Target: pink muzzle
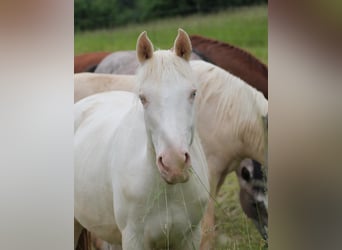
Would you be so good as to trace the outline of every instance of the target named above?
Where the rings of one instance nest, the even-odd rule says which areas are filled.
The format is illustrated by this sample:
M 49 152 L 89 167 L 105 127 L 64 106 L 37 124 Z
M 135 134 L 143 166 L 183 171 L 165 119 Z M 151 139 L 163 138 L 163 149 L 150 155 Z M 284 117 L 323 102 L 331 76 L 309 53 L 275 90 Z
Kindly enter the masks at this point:
M 189 179 L 189 171 L 188 171 L 191 166 L 190 154 L 186 151 L 178 151 L 171 150 L 161 153 L 157 158 L 157 165 L 161 175 L 164 180 L 169 184 L 184 183 Z

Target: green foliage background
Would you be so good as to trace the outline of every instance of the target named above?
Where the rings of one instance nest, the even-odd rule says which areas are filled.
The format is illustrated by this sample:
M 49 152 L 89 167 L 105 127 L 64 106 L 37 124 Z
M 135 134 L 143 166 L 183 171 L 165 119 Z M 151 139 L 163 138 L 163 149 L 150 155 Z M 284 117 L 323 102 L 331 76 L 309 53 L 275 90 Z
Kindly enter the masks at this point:
M 111 28 L 130 23 L 136 23 L 157 18 L 162 18 L 172 16 L 183 16 L 196 13 L 204 13 L 215 12 L 230 7 L 243 6 L 255 4 L 267 3 L 267 0 L 74 0 L 74 26 L 76 31 L 85 30 L 90 30 L 102 28 Z

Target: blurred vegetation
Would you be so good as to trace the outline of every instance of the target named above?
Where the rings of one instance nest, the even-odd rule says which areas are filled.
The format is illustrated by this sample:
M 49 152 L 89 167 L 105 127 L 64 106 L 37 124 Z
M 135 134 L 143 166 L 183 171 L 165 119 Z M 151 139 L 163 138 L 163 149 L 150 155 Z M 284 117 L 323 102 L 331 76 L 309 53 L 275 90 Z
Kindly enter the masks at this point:
M 137 24 L 128 24 L 117 28 L 89 31 L 75 32 L 74 41 L 74 51 L 75 55 L 97 51 L 107 51 L 112 52 L 122 50 L 135 50 L 136 42 L 138 36 L 142 31 L 146 30 L 155 47 L 164 49 L 171 48 L 179 27 L 187 31 L 189 35 L 193 34 L 197 34 L 232 44 L 248 51 L 267 64 L 268 55 L 267 51 L 268 43 L 268 33 L 267 29 L 268 25 L 267 8 L 266 4 L 261 6 L 247 7 L 240 7 L 221 11 L 217 13 L 205 14 L 196 14 L 184 17 L 171 17 L 144 22 Z
M 137 23 L 154 19 L 172 16 L 184 16 L 196 13 L 205 13 L 216 12 L 223 9 L 231 7 L 259 4 L 268 2 L 268 0 L 74 0 L 74 23 L 75 31 L 93 30 L 101 28 L 111 28 L 130 23 Z

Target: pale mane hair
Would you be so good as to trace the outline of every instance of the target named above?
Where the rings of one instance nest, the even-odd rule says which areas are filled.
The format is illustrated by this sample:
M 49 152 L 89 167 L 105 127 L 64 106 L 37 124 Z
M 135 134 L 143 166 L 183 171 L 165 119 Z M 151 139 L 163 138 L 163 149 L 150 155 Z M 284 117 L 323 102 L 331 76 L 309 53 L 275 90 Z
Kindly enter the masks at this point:
M 201 85 L 197 100 L 198 100 L 197 107 L 199 110 L 204 107 L 211 98 L 217 98 L 217 106 L 215 113 L 216 128 L 223 126 L 225 122 L 230 121 L 230 125 L 233 133 L 239 137 L 242 142 L 248 141 L 257 147 L 257 149 L 261 151 L 265 141 L 262 117 L 268 113 L 268 102 L 261 92 L 252 87 L 239 78 L 220 68 L 212 64 L 201 61 L 192 61 L 191 64 L 197 75 Z
M 170 50 L 159 50 L 154 52 L 152 58 L 147 60 L 138 68 L 136 76 L 138 85 L 142 84 L 148 79 L 153 81 L 154 83 L 159 84 L 163 82 L 168 78 L 168 81 L 179 82 L 179 75 L 185 79 L 189 79 L 190 82 L 194 83 L 194 74 L 191 67 L 190 68 L 189 62 L 178 56 L 174 52 Z M 175 74 L 176 71 L 179 74 Z

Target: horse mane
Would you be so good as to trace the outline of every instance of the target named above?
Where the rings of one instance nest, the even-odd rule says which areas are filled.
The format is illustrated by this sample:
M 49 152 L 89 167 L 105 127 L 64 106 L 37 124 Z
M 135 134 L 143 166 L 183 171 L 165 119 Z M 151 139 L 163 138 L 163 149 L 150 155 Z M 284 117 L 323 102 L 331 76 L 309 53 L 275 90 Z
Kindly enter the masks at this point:
M 214 63 L 211 61 L 210 60 L 210 59 L 202 53 L 196 49 L 192 48 L 192 52 L 202 59 L 203 60 L 210 63 Z
M 233 51 L 237 54 L 241 56 L 239 57 L 242 58 L 247 61 L 251 64 L 255 65 L 265 76 L 268 76 L 268 70 L 267 66 L 254 56 L 250 53 L 235 46 L 228 43 L 223 42 L 216 40 L 200 36 L 201 35 L 191 35 L 190 38 L 191 42 L 193 46 L 193 51 L 198 51 L 194 53 L 200 52 L 196 49 L 197 45 L 204 44 L 209 44 L 216 47 L 215 49 L 217 49 L 221 48 L 225 50 L 228 49 Z M 209 62 L 211 62 L 208 58 L 208 60 L 204 59 L 205 60 Z M 201 58 L 201 54 L 203 54 L 204 53 L 200 53 L 199 55 Z
M 180 75 L 187 79 L 193 79 L 193 73 L 189 64 L 187 61 L 180 57 L 175 55 L 171 50 L 159 50 L 154 52 L 152 58 L 146 61 L 138 68 L 137 73 L 137 81 L 139 84 L 143 83 L 147 79 L 151 79 L 151 76 L 153 76 L 153 82 L 157 83 L 157 84 L 162 82 L 166 79 L 173 81 L 179 81 L 176 79 L 172 79 L 172 77 L 178 78 L 180 73 Z M 177 71 L 179 74 L 173 74 L 174 71 Z
M 253 145 L 257 145 L 257 149 L 260 150 L 264 145 L 264 138 L 259 135 L 263 134 L 262 118 L 268 111 L 268 102 L 262 93 L 249 85 L 239 78 L 220 68 L 212 64 L 201 61 L 194 61 L 190 63 L 195 69 L 201 80 L 200 84 L 202 84 L 200 93 L 197 94 L 201 96 L 197 109 L 201 109 L 212 98 L 218 98 L 218 104 L 215 112 L 216 128 L 224 127 L 227 120 L 230 120 L 233 131 L 240 138 L 242 142 L 248 141 L 253 143 Z M 256 129 L 261 132 L 256 133 Z M 234 120 L 230 118 L 234 116 Z

